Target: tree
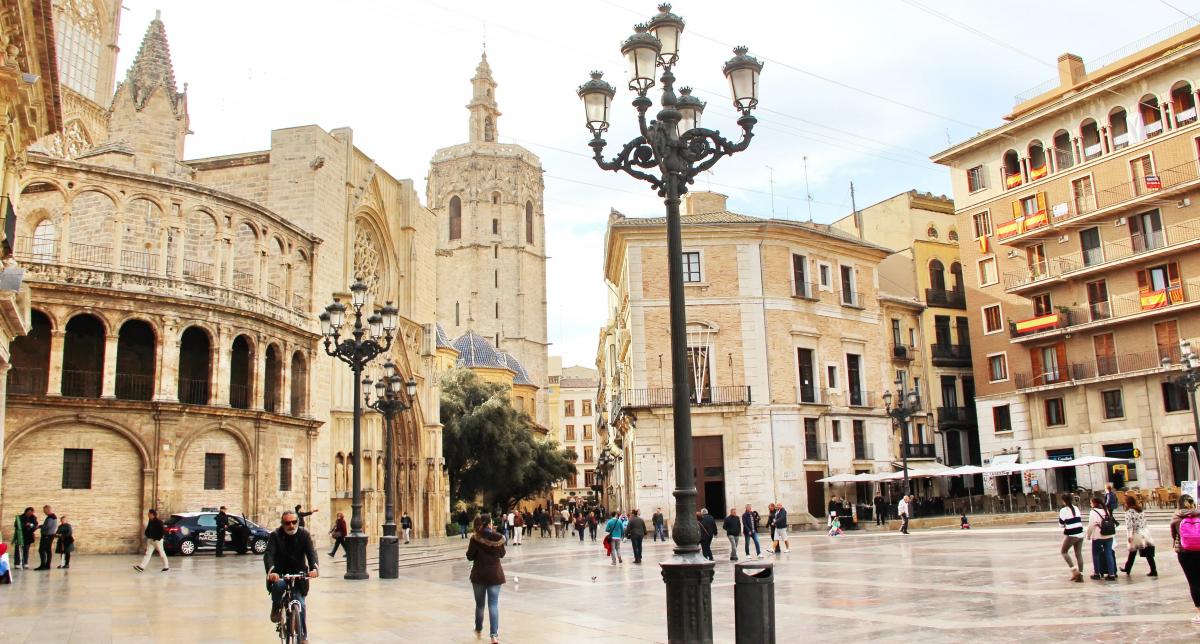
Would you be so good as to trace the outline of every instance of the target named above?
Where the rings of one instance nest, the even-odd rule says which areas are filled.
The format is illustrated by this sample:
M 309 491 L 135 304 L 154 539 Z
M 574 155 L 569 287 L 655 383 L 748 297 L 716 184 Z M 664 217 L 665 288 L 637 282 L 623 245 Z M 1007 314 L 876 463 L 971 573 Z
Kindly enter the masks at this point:
M 549 492 L 555 483 L 576 472 L 574 451 L 560 447 L 556 441 L 540 441 L 534 435 L 532 421 L 528 414 L 511 407 L 506 388 L 500 384 L 483 382 L 470 370 L 455 369 L 443 378 L 441 400 L 441 419 L 443 423 L 443 452 L 449 474 L 451 498 L 472 502 L 481 497 L 487 507 L 513 508 L 521 499 Z

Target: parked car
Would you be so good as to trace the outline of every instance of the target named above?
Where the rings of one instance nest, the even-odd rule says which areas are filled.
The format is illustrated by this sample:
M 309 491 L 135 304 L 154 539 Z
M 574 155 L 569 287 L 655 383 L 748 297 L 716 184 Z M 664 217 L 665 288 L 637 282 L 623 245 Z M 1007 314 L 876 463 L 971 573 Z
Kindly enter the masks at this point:
M 166 534 L 164 538 L 164 547 L 168 554 L 179 554 L 190 556 L 200 550 L 216 550 L 216 511 L 202 511 L 173 514 L 166 522 Z M 228 515 L 230 528 L 225 535 L 225 550 L 234 551 L 234 531 L 240 528 L 246 531 L 247 549 L 262 555 L 266 550 L 270 531 L 241 516 Z

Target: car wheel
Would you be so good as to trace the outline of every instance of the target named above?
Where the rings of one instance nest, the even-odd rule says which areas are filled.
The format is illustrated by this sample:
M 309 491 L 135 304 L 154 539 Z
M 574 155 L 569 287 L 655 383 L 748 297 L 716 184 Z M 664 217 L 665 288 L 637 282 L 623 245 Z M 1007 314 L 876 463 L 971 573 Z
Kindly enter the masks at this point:
M 253 544 L 253 551 L 257 554 L 263 554 L 267 549 L 267 541 L 263 539 L 256 539 Z
M 181 541 L 179 548 L 179 554 L 186 556 L 190 556 L 194 554 L 197 548 L 197 546 L 195 542 L 189 539 Z

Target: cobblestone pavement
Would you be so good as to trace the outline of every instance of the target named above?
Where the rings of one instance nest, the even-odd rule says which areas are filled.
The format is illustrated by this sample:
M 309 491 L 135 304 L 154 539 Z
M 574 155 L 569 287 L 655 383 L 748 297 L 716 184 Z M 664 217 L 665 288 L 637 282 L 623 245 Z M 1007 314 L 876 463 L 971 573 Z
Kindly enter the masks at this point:
M 1114 582 L 1070 583 L 1058 552 L 1060 537 L 1052 525 L 1007 528 L 851 535 L 834 539 L 820 535 L 793 535 L 791 553 L 774 559 L 778 642 L 825 641 L 1015 642 L 1046 641 L 1200 642 L 1200 627 L 1189 624 L 1191 609 L 1185 581 L 1170 549 L 1160 548 L 1160 578 L 1147 578 L 1145 564 L 1139 560 L 1134 574 Z M 274 637 L 259 557 L 174 557 L 170 573 L 132 571 L 137 556 L 79 556 L 68 571 L 19 571 L 14 586 L 0 586 L 0 642 L 270 642 Z M 626 544 L 624 565 L 612 568 L 597 543 L 534 537 L 521 546 L 510 546 L 504 563 L 508 579 L 501 596 L 502 642 L 664 642 L 664 588 L 657 562 L 670 556 L 669 545 L 646 542 L 646 563 L 635 566 Z M 309 598 L 312 642 L 473 642 L 472 601 L 463 541 L 448 539 L 401 546 L 405 564 L 399 580 L 379 580 L 372 555 L 370 581 L 343 580 L 344 560 L 326 562 Z M 720 539 L 713 595 L 716 641 L 733 642 L 733 578 L 726 540 Z M 1168 542 L 1163 525 L 1154 527 L 1158 543 Z

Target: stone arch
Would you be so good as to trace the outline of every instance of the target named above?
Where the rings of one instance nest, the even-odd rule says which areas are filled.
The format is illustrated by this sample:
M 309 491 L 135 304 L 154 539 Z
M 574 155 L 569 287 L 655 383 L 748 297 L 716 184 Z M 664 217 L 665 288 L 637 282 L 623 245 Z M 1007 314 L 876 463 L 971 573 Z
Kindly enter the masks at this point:
M 62 382 L 61 395 L 68 397 L 99 398 L 102 392 L 103 376 L 106 357 L 106 337 L 113 326 L 96 312 L 80 311 L 69 316 L 65 325 L 61 374 Z
M 308 297 L 312 276 L 312 266 L 308 255 L 304 249 L 297 248 L 292 254 L 291 305 L 295 309 L 303 311 L 308 310 Z
M 247 220 L 241 220 L 235 223 L 231 232 L 233 239 L 232 273 L 233 273 L 233 287 L 247 291 L 255 291 L 259 248 L 259 231 L 253 223 Z
M 355 218 L 355 234 L 351 259 L 351 273 L 353 277 L 360 277 L 368 285 L 370 297 L 378 304 L 382 305 L 382 300 L 395 300 L 393 293 L 396 287 L 392 278 L 395 272 L 392 260 L 394 246 L 385 226 L 381 225 L 379 215 L 370 209 L 360 209 Z
M 289 261 L 286 243 L 277 235 L 271 235 L 266 241 L 266 264 L 267 292 L 268 298 L 282 303 L 286 281 L 287 265 Z
M 65 192 L 55 184 L 47 181 L 35 180 L 25 185 L 20 192 L 20 196 L 14 204 L 15 209 L 19 217 L 20 234 L 32 236 L 38 225 L 44 221 L 52 221 L 56 226 L 60 223 L 67 204 L 67 197 Z M 18 252 L 22 250 L 19 243 L 15 245 Z
M 216 265 L 216 257 L 213 251 L 216 247 L 220 228 L 219 219 L 215 214 L 204 208 L 199 207 L 188 210 L 184 216 L 183 227 L 183 276 L 188 279 L 211 283 L 216 281 L 220 270 Z M 209 261 L 201 259 L 206 257 Z
M 50 350 L 53 319 L 41 310 L 33 307 L 30 313 L 30 333 L 12 339 L 10 350 L 10 367 L 7 382 L 7 392 L 11 394 L 44 395 L 47 391 L 50 362 Z
M 217 363 L 216 344 L 217 334 L 202 323 L 193 323 L 181 330 L 178 340 L 179 353 L 177 375 L 178 400 L 184 404 L 208 405 L 210 401 L 214 376 L 212 366 Z
M 263 391 L 263 399 L 264 409 L 269 412 L 280 413 L 281 409 L 283 392 L 284 368 L 284 359 L 282 347 L 279 342 L 271 342 L 265 347 L 264 358 Z
M 159 331 L 154 324 L 141 315 L 128 315 L 118 326 L 118 339 L 116 359 L 115 392 L 117 399 L 150 401 L 155 393 L 155 381 L 157 360 L 161 344 Z
M 231 351 L 230 364 L 228 372 L 230 404 L 233 408 L 250 409 L 253 399 L 256 365 L 256 343 L 250 335 L 245 333 L 240 333 L 234 337 L 231 343 Z
M 69 202 L 69 220 L 68 233 L 71 240 L 67 258 L 73 263 L 89 265 L 108 266 L 113 262 L 112 254 L 112 245 L 116 240 L 117 201 L 106 191 L 88 186 L 77 193 Z
M 241 510 L 249 514 L 253 512 L 250 481 L 254 473 L 254 451 L 248 439 L 234 427 L 220 423 L 200 427 L 187 434 L 179 443 L 174 462 L 174 473 L 178 480 L 179 506 L 188 510 L 197 510 L 201 507 L 227 505 L 235 507 L 239 501 L 242 505 Z M 205 484 L 206 454 L 222 454 L 223 475 L 220 487 L 206 488 Z

